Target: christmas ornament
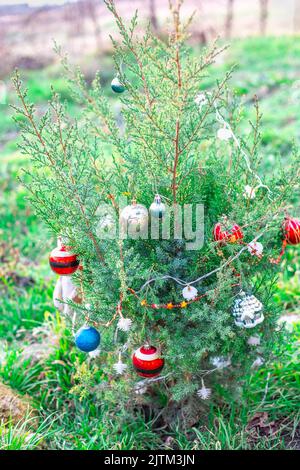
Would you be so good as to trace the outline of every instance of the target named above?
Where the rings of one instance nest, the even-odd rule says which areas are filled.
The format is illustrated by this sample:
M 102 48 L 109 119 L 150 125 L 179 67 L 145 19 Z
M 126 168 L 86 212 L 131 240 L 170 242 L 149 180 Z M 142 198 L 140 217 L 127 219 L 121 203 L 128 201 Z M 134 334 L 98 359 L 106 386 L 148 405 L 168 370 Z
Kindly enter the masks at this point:
M 121 330 L 121 331 L 128 332 L 130 329 L 132 325 L 132 320 L 128 318 L 121 317 L 117 324 L 117 328 Z
M 91 358 L 94 359 L 100 355 L 100 349 L 98 348 L 94 350 L 89 352 L 90 353 L 88 353 Z
M 251 368 L 258 368 L 263 365 L 265 361 L 264 360 L 262 357 L 258 356 L 254 361 L 251 366 Z
M 66 302 L 71 301 L 75 303 L 81 304 L 82 300 L 80 295 L 78 292 L 77 287 L 73 284 L 71 276 L 60 276 L 57 281 L 55 287 L 53 294 L 53 302 L 55 307 L 62 313 L 66 315 L 72 315 L 73 311 L 72 307 Z
M 151 205 L 149 209 L 150 215 L 155 218 L 162 218 L 166 211 L 166 208 L 164 203 L 162 203 L 161 198 L 158 194 L 157 194 L 154 199 L 154 201 Z
M 295 245 L 300 243 L 300 220 L 295 218 L 287 217 L 286 217 L 282 225 L 283 234 L 284 238 L 289 245 Z
M 235 319 L 235 325 L 241 327 L 248 328 L 252 328 L 259 324 L 263 322 L 264 316 L 262 312 L 263 306 L 261 302 L 253 295 L 247 294 L 243 291 L 241 291 L 238 298 L 235 299 L 232 312 Z
M 282 224 L 282 247 L 278 257 L 276 258 L 270 258 L 270 262 L 274 264 L 279 264 L 284 254 L 287 245 L 296 245 L 300 243 L 300 220 L 298 219 L 287 216 Z
M 197 392 L 198 397 L 204 400 L 206 400 L 210 398 L 211 396 L 211 389 L 206 387 L 202 378 L 202 386 Z
M 132 357 L 132 362 L 134 367 L 138 374 L 143 377 L 150 378 L 155 377 L 159 375 L 164 366 L 164 359 L 160 357 L 160 354 L 158 350 L 155 346 L 150 346 L 149 344 L 145 344 L 145 345 L 137 349 L 134 353 Z
M 222 369 L 227 367 L 231 365 L 231 361 L 230 358 L 227 358 L 223 356 L 218 356 L 211 358 L 211 362 L 214 367 L 218 369 Z
M 51 253 L 49 259 L 49 263 L 52 270 L 59 275 L 64 276 L 72 274 L 78 269 L 79 263 L 78 258 L 77 260 L 77 255 L 70 252 L 70 248 L 63 246 L 54 249 Z
M 100 219 L 98 225 L 97 223 L 96 231 L 98 238 L 107 238 L 106 235 L 110 234 L 113 236 L 115 235 L 116 227 L 116 221 L 113 215 L 109 213 L 105 213 Z
M 231 130 L 226 128 L 227 127 L 223 127 L 219 129 L 217 133 L 217 137 L 221 140 L 226 141 L 230 140 L 233 136 L 232 132 Z
M 100 338 L 101 340 L 100 333 L 93 327 L 89 326 L 85 325 L 87 326 L 84 326 L 76 333 L 75 338 L 75 343 L 78 348 L 82 351 L 86 352 L 90 352 L 96 350 L 98 347 L 100 343 Z
M 208 102 L 208 101 L 205 94 L 203 93 L 199 93 L 196 97 L 194 101 L 196 105 L 198 105 L 200 109 L 201 110 L 203 106 L 207 104 Z
M 260 242 L 252 241 L 254 242 L 250 242 L 247 246 L 249 253 L 253 256 L 261 257 L 262 255 L 263 250 L 263 246 Z
M 140 204 L 137 204 L 135 200 L 133 200 L 131 205 L 126 206 L 121 212 L 120 217 L 120 223 L 122 230 L 126 232 L 127 228 L 129 235 L 135 235 L 133 234 L 142 233 L 148 230 L 148 211 L 146 207 Z
M 247 344 L 251 346 L 259 346 L 260 344 L 260 337 L 258 336 L 250 336 L 247 341 Z
M 188 285 L 182 290 L 182 294 L 184 298 L 185 299 L 189 301 L 195 299 L 197 296 L 198 292 L 196 288 L 192 286 Z
M 121 357 L 121 353 L 119 353 L 118 362 L 114 364 L 113 363 L 113 368 L 118 375 L 122 375 L 125 371 L 127 369 L 127 365 L 123 363 Z
M 111 87 L 114 92 L 117 93 L 123 93 L 125 91 L 125 87 L 120 81 L 118 77 L 116 77 L 112 80 L 111 85 Z
M 244 188 L 244 190 L 243 197 L 247 199 L 254 199 L 256 194 L 255 195 L 256 189 L 248 185 L 247 184 Z
M 220 223 L 220 222 L 215 225 L 213 232 L 214 240 L 217 241 L 221 242 L 222 244 L 227 242 L 231 243 L 235 243 L 239 240 L 243 239 L 243 233 L 239 225 L 235 224 L 235 223 L 229 227 L 226 218 L 224 223 Z

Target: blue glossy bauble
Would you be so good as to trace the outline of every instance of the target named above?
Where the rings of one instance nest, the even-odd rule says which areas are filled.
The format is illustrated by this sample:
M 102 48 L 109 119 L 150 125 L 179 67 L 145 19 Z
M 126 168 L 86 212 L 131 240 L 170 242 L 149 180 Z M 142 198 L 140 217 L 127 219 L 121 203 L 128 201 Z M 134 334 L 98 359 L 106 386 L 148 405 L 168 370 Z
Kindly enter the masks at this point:
M 94 351 L 99 346 L 101 337 L 100 338 L 100 334 L 94 327 L 88 326 L 83 326 L 76 334 L 75 339 L 75 343 L 76 345 L 81 351 L 88 352 Z
M 114 92 L 117 93 L 123 93 L 125 91 L 125 87 L 120 81 L 118 77 L 116 77 L 112 80 L 111 85 L 111 87 Z

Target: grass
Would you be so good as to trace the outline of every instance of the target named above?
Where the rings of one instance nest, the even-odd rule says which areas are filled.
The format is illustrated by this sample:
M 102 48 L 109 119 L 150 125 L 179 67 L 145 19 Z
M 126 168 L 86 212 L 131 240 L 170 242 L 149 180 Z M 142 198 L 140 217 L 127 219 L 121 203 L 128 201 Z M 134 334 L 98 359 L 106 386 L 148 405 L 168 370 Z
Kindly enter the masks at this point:
M 296 326 L 287 341 L 275 350 L 273 363 L 254 372 L 247 378 L 237 399 L 220 405 L 211 402 L 206 409 L 207 419 L 194 428 L 183 430 L 179 425 L 160 430 L 158 422 L 138 413 L 133 420 L 126 410 L 98 402 L 98 393 L 103 377 L 101 369 L 93 362 L 86 362 L 84 355 L 75 350 L 63 320 L 55 313 L 52 303 L 54 277 L 48 272 L 47 255 L 53 245 L 45 228 L 36 218 L 26 200 L 26 192 L 17 179 L 21 168 L 28 166 L 28 161 L 18 153 L 16 129 L 7 106 L 0 105 L 0 134 L 4 136 L 1 147 L 0 186 L 1 202 L 0 211 L 0 287 L 0 378 L 21 394 L 29 394 L 42 415 L 38 425 L 29 417 L 18 424 L 0 425 L 0 449 L 7 449 L 144 449 L 279 449 L 299 446 L 299 430 L 300 410 L 298 397 L 300 386 L 299 353 L 300 329 Z M 285 159 L 294 138 L 299 142 L 300 117 L 298 112 L 300 95 L 297 79 L 300 59 L 300 38 L 257 38 L 234 42 L 232 47 L 225 55 L 225 60 L 213 69 L 213 81 L 234 63 L 239 63 L 232 82 L 235 91 L 245 103 L 244 116 L 246 124 L 241 127 L 241 132 L 247 132 L 248 119 L 253 115 L 249 101 L 255 93 L 261 94 L 261 109 L 263 113 L 263 148 L 265 169 L 272 168 L 281 154 Z M 299 274 L 300 270 L 299 249 L 295 247 L 288 250 L 277 287 L 276 300 L 284 313 L 299 313 L 300 291 Z M 76 107 L 64 81 L 58 76 L 56 67 L 39 71 L 25 73 L 31 100 L 40 107 L 44 107 L 51 94 L 50 82 L 76 113 Z M 80 370 L 88 369 L 88 395 L 82 396 Z M 9 89 L 8 100 L 14 101 L 13 94 Z M 107 71 L 104 80 L 110 79 Z M 106 58 L 108 70 L 111 64 Z
M 50 415 L 41 423 L 37 425 L 37 418 L 27 415 L 25 418 L 14 425 L 11 423 L 0 425 L 0 450 L 39 450 L 43 448 L 46 441 L 53 435 L 53 431 L 51 431 L 51 419 L 54 418 Z

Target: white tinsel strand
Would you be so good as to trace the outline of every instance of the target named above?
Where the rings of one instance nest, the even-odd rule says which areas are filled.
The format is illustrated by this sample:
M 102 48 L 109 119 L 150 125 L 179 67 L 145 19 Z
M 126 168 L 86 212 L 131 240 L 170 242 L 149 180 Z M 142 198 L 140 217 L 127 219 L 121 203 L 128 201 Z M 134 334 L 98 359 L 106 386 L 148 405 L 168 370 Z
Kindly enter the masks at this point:
M 170 376 L 172 374 L 170 373 L 167 374 L 163 376 L 160 376 L 152 378 L 146 378 L 143 380 L 142 380 L 135 384 L 134 389 L 135 393 L 138 394 L 142 394 L 146 393 L 148 385 L 155 382 L 159 382 L 164 380 Z
M 223 141 L 232 138 L 239 149 L 243 157 L 246 164 L 248 171 L 258 180 L 259 184 L 256 188 L 261 187 L 267 189 L 268 193 L 268 197 L 272 200 L 271 196 L 271 190 L 267 185 L 263 184 L 261 178 L 253 170 L 250 163 L 249 157 L 243 149 L 239 141 L 233 132 L 228 122 L 227 123 L 217 108 L 217 104 L 215 103 L 216 120 L 223 125 L 223 128 L 218 130 L 218 137 L 221 138 L 223 137 Z
M 220 128 L 217 132 L 217 137 L 221 140 L 226 141 L 230 140 L 233 136 L 233 134 L 231 130 L 226 127 L 222 127 L 224 128 Z
M 142 384 L 139 383 L 135 385 L 134 390 L 134 392 L 138 395 L 142 395 L 146 393 L 147 391 L 147 386 L 144 385 L 142 381 Z
M 76 320 L 76 315 L 77 317 L 76 311 L 74 311 L 72 319 L 72 335 L 75 336 L 75 332 Z

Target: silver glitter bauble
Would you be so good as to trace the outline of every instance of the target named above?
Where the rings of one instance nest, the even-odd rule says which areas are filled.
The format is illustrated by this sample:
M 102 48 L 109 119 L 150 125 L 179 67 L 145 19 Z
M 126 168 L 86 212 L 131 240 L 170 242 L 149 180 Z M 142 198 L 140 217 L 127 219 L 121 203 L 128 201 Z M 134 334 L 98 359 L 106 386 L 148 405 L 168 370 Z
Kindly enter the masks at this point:
M 116 221 L 114 217 L 109 213 L 103 216 L 99 221 L 96 228 L 96 233 L 99 239 L 113 238 L 115 237 L 116 229 Z
M 262 304 L 254 295 L 245 293 L 244 291 L 241 291 L 236 299 L 235 299 L 232 311 L 233 315 L 235 319 L 235 325 L 241 327 L 248 328 L 252 328 L 259 324 L 263 322 L 264 316 L 262 312 L 263 308 Z
M 148 211 L 146 207 L 133 201 L 131 205 L 127 206 L 121 211 L 120 216 L 120 227 L 122 231 L 126 233 L 128 230 L 128 236 L 132 238 L 140 238 L 138 237 L 146 238 L 148 233 Z

